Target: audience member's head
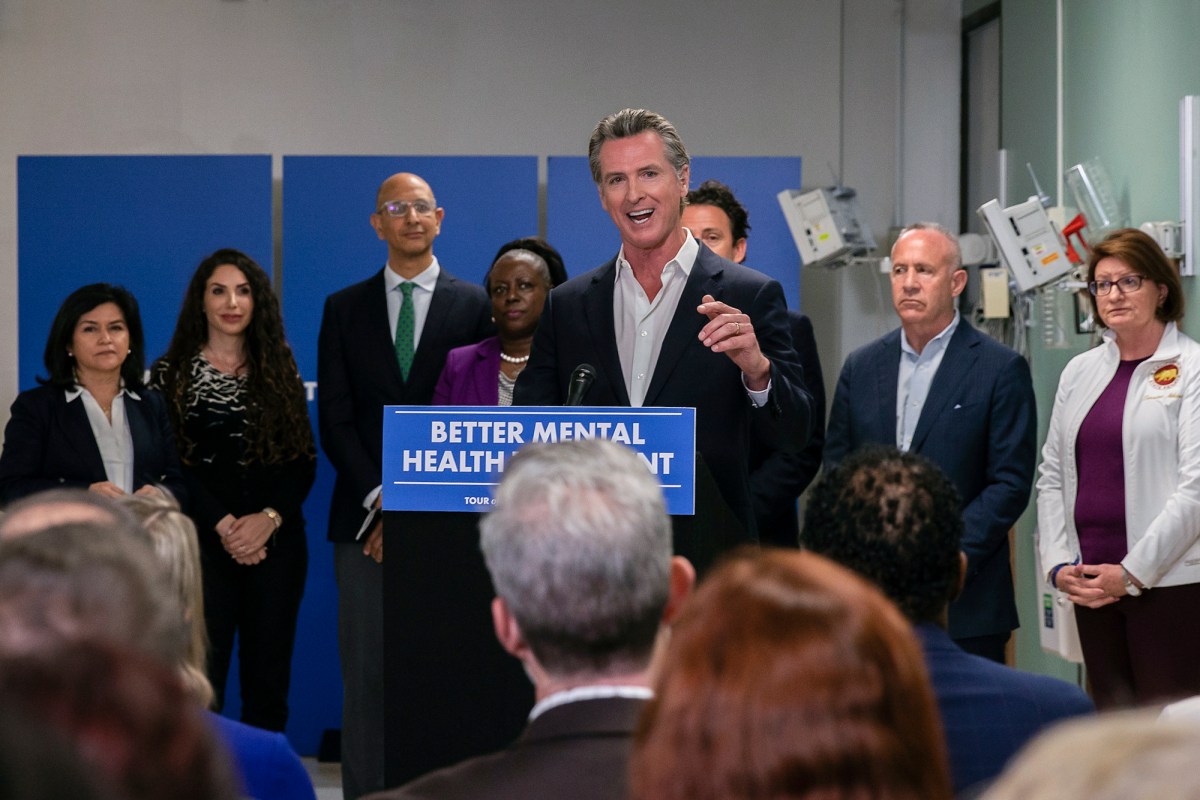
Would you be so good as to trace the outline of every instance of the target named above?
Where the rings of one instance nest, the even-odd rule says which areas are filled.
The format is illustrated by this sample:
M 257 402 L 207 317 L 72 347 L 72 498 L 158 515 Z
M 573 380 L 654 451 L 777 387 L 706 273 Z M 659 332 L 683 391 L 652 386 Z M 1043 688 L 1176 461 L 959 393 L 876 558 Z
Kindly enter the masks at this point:
M 856 451 L 823 477 L 810 493 L 801 536 L 802 546 L 846 566 L 876 584 L 914 622 L 944 622 L 947 606 L 961 588 L 965 560 L 959 549 L 964 527 L 956 488 L 935 464 L 920 456 L 881 446 Z
M 943 800 L 951 795 L 942 735 L 919 645 L 901 614 L 874 587 L 836 564 L 811 553 L 769 550 L 740 552 L 711 573 L 684 607 L 674 625 L 655 687 L 655 695 L 642 718 L 630 768 L 634 800 L 774 798 L 916 800 Z
M 1196 759 L 1200 749 L 1200 726 L 1182 721 L 1159 722 L 1155 713 L 1147 711 L 1110 713 L 1066 722 L 1047 731 L 1031 742 L 982 796 L 982 800 L 1192 800 L 1200 796 L 1200 772 L 1196 768 Z
M 126 495 L 120 502 L 138 521 L 151 538 L 155 555 L 164 569 L 169 587 L 174 593 L 187 623 L 188 635 L 187 650 L 180 665 L 184 682 L 205 707 L 213 700 L 213 689 L 206 676 L 207 638 L 205 626 L 200 554 L 195 525 L 191 519 L 180 511 L 178 504 L 174 499 L 155 496 Z
M 81 489 L 52 489 L 28 496 L 9 504 L 0 518 L 0 539 L 8 539 L 63 524 L 72 523 L 97 523 L 136 532 L 140 528 L 131 515 L 109 498 Z
M 62 523 L 10 539 L 0 539 L 0 652 L 11 653 L 43 649 L 63 640 L 100 639 L 129 646 L 172 664 L 179 662 L 186 640 L 182 610 L 166 583 L 143 529 L 99 521 Z M 5 522 L 20 513 L 33 513 L 22 510 L 6 516 Z
M 602 439 L 527 446 L 509 463 L 497 492 L 495 508 L 481 521 L 481 546 L 498 595 L 492 606 L 498 637 L 507 650 L 523 660 L 541 696 L 549 684 L 557 688 L 617 676 L 633 676 L 647 669 L 664 619 L 669 619 L 690 588 L 694 574 L 686 560 L 672 556 L 671 526 L 658 483 L 636 452 Z
M 729 187 L 717 180 L 708 180 L 687 194 L 687 206 L 683 212 L 682 223 L 697 238 L 719 256 L 738 263 L 744 261 L 749 230 L 748 213 Z
M 86 763 L 66 735 L 43 720 L 25 713 L 10 703 L 0 704 L 0 799 L 11 800 L 118 800 L 116 795 L 108 791 L 90 764 Z
M 58 647 L 0 659 L 0 706 L 15 708 L 65 734 L 97 779 L 124 800 L 212 800 L 238 797 L 235 781 L 204 717 L 169 666 L 144 655 L 95 640 L 77 640 Z

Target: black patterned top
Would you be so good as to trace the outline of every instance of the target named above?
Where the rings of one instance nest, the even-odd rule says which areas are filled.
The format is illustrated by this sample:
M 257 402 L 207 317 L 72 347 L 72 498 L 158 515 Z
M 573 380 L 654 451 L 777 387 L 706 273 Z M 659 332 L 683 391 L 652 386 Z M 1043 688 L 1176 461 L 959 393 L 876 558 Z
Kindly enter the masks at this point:
M 252 461 L 245 436 L 247 421 L 247 380 L 245 376 L 234 376 L 221 372 L 199 353 L 192 358 L 189 393 L 185 401 L 179 435 L 181 455 L 193 498 L 191 512 L 201 533 L 215 535 L 215 524 L 228 513 L 237 518 L 272 506 L 282 515 L 285 529 L 298 529 L 303 535 L 304 523 L 301 508 L 315 478 L 315 458 L 303 457 L 276 464 L 265 464 Z M 161 359 L 152 369 L 150 386 L 162 388 L 168 367 Z

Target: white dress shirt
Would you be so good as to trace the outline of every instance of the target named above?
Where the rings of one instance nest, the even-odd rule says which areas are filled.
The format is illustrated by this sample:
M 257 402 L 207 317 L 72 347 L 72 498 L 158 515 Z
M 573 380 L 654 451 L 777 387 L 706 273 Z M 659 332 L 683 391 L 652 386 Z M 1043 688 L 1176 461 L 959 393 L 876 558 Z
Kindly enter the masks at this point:
M 687 234 L 679 251 L 663 268 L 661 275 L 662 286 L 652 302 L 638 282 L 629 263 L 625 258 L 623 245 L 617 257 L 614 297 L 614 328 L 622 371 L 632 407 L 643 406 L 664 339 L 676 312 L 678 304 L 699 252 L 699 243 L 686 228 Z M 766 404 L 770 387 L 763 390 L 746 392 L 756 407 Z
M 415 353 L 419 345 L 421 335 L 428 313 L 436 283 L 440 273 L 440 264 L 434 256 L 431 264 L 410 281 L 415 285 L 412 294 L 414 313 L 414 326 L 413 349 Z M 395 341 L 397 318 L 403 301 L 403 294 L 399 288 L 401 283 L 408 282 L 388 266 L 384 270 L 389 326 L 393 342 Z
M 536 704 L 528 715 L 528 721 L 532 721 L 545 712 L 553 708 L 573 702 L 588 700 L 618 698 L 648 700 L 653 699 L 653 691 L 647 687 L 632 685 L 589 685 L 576 687 L 551 694 Z
M 64 392 L 68 403 L 81 400 L 102 459 L 107 480 L 129 494 L 139 487 L 134 487 L 134 447 L 125 409 L 124 397 L 127 393 L 134 400 L 140 399 L 136 394 L 123 388 L 119 390 L 111 405 L 111 421 L 90 392 L 84 387 L 78 385 Z

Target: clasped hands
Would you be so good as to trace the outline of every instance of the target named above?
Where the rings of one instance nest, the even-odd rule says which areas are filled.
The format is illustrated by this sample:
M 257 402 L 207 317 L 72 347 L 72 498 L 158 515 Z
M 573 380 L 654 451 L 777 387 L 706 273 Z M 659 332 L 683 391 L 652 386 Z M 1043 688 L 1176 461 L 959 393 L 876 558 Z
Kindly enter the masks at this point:
M 741 370 L 745 377 L 746 387 L 752 391 L 761 391 L 769 388 L 771 363 L 761 351 L 753 325 L 748 315 L 725 303 L 718 301 L 711 295 L 705 295 L 697 308 L 698 312 L 708 317 L 709 321 L 700 331 L 699 340 L 714 353 L 725 353 Z
M 1125 585 L 1124 572 L 1121 564 L 1107 564 L 1089 565 L 1075 564 L 1062 567 L 1056 574 L 1056 583 L 1058 590 L 1064 593 L 1071 602 L 1089 608 L 1099 608 L 1112 603 L 1128 594 Z
M 88 491 L 107 497 L 114 498 L 118 498 L 126 495 L 125 491 L 115 484 L 106 480 L 104 481 L 96 482 L 89 485 Z M 145 484 L 132 493 L 138 496 L 164 497 L 165 496 L 162 490 L 151 484 Z
M 256 565 L 267 557 L 266 543 L 276 531 L 276 523 L 264 512 L 255 512 L 238 518 L 228 514 L 219 521 L 215 527 L 222 540 L 223 547 L 237 563 L 245 565 Z

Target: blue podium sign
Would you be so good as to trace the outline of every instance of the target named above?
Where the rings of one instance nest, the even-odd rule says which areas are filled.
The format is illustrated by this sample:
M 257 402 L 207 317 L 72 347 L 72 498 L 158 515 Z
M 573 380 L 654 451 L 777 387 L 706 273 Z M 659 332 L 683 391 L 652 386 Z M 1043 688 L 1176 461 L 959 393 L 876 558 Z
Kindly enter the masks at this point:
M 695 412 L 694 408 L 530 407 L 426 406 L 387 406 L 384 410 L 383 479 L 383 509 L 390 511 L 484 511 L 493 503 L 493 489 L 499 483 L 506 463 L 524 444 L 595 438 L 611 439 L 637 450 L 649 470 L 659 479 L 670 515 L 694 514 L 695 438 Z

